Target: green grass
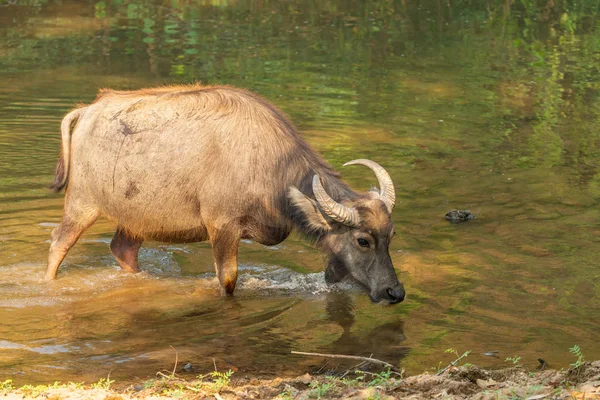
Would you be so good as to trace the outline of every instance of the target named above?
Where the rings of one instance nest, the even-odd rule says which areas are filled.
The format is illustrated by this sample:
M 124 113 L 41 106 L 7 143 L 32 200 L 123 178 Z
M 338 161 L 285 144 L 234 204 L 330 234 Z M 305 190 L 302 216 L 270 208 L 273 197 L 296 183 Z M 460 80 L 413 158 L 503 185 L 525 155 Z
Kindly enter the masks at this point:
M 102 389 L 109 390 L 112 383 L 114 383 L 114 380 L 110 380 L 110 376 L 106 378 L 102 378 L 97 382 L 90 385 L 94 389 Z
M 515 367 L 519 367 L 523 365 L 520 364 L 521 358 L 521 357 L 517 355 L 513 356 L 515 357 L 507 357 L 505 360 L 505 362 L 511 362 Z
M 200 375 L 197 377 L 199 381 L 196 385 L 196 388 L 199 389 L 205 390 L 212 393 L 219 393 L 222 389 L 226 387 L 230 384 L 231 378 L 234 372 L 231 369 L 225 372 L 214 371 L 208 374 Z M 213 380 L 206 383 L 205 379 L 209 377 Z
M 334 381 L 330 380 L 329 382 L 321 383 L 315 381 L 311 382 L 309 386 L 311 390 L 308 397 L 320 399 L 324 397 L 334 389 L 336 385 Z
M 577 357 L 576 361 L 572 363 L 570 363 L 570 365 L 573 369 L 577 371 L 578 376 L 581 369 L 581 368 L 585 361 L 585 357 L 581 350 L 581 349 L 578 345 L 574 345 L 573 347 L 569 349 L 570 353 Z
M 3 392 L 7 392 L 13 389 L 14 388 L 12 383 L 13 383 L 11 379 L 6 379 L 8 380 L 2 381 L 0 383 L 0 392 L 5 393 Z

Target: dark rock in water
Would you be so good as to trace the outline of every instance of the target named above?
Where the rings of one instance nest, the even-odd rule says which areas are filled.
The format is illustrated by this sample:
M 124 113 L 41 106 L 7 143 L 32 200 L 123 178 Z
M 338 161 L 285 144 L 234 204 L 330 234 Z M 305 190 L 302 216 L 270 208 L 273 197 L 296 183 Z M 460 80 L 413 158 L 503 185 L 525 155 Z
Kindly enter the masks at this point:
M 183 370 L 187 371 L 185 372 L 190 372 L 194 369 L 192 364 L 188 362 L 188 363 L 183 366 Z
M 445 215 L 445 219 L 451 222 L 452 223 L 457 223 L 464 222 L 472 220 L 475 216 L 471 214 L 469 210 L 451 210 Z

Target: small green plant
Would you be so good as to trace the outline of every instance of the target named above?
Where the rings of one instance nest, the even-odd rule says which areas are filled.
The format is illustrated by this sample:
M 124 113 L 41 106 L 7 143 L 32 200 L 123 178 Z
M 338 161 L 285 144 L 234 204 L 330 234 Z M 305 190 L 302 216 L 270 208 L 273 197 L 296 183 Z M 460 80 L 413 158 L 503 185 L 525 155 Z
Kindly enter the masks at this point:
M 376 374 L 369 373 L 373 378 L 369 381 L 368 385 L 369 387 L 382 386 L 389 386 L 393 383 L 392 380 L 393 375 L 398 374 L 388 369 Z M 364 381 L 365 372 L 357 370 L 355 372 L 358 376 L 357 380 Z M 404 371 L 400 372 L 400 377 L 402 377 Z
M 275 397 L 275 399 L 282 400 L 291 400 L 295 397 L 293 392 L 292 390 L 294 389 L 286 388 L 285 390 Z
M 505 362 L 511 362 L 515 367 L 519 367 L 523 365 L 520 364 L 521 358 L 521 357 L 517 355 L 513 356 L 515 357 L 507 357 L 505 360 Z
M 146 381 L 142 383 L 142 385 L 144 389 L 148 389 L 153 387 L 155 383 L 155 381 L 154 379 L 150 379 Z
M 368 386 L 370 387 L 377 386 L 386 385 L 389 383 L 392 373 L 388 368 L 387 371 L 383 371 L 378 374 L 369 382 Z
M 110 389 L 111 384 L 115 382 L 114 380 L 110 380 L 110 376 L 106 378 L 101 378 L 98 382 L 94 383 L 91 384 L 91 388 L 94 389 L 102 389 L 106 390 Z
M 24 385 L 18 389 L 26 396 L 37 397 L 51 389 L 58 389 L 62 388 L 75 389 L 84 389 L 84 383 L 76 383 L 74 382 L 62 383 L 59 381 L 55 381 L 54 383 L 46 385 Z M 0 392 L 6 390 L 17 389 L 12 386 L 12 382 L 5 381 L 6 382 L 0 382 Z M 7 383 L 11 386 L 6 385 Z
M 335 386 L 334 382 L 331 381 L 326 383 L 320 383 L 316 381 L 314 381 L 310 383 L 309 387 L 312 389 L 309 394 L 309 397 L 314 398 L 320 399 L 327 395 Z
M 574 355 L 577 359 L 576 361 L 570 364 L 570 365 L 573 369 L 577 370 L 578 375 L 585 360 L 585 358 L 582 352 L 580 347 L 578 345 L 574 345 L 573 347 L 569 349 L 569 352 Z
M 445 350 L 445 353 L 449 354 L 448 353 L 456 355 L 457 358 L 460 357 L 460 356 L 457 350 L 453 348 L 449 348 Z
M 455 366 L 464 358 L 468 356 L 471 352 L 471 350 L 469 350 L 465 351 L 462 355 L 459 355 L 458 351 L 453 348 L 449 348 L 445 350 L 445 353 L 450 353 L 455 355 L 456 357 L 457 358 L 444 368 L 442 369 L 438 369 L 438 371 L 436 375 L 440 375 L 450 368 Z
M 215 379 L 213 383 L 215 387 L 217 392 L 221 390 L 223 388 L 229 385 L 231 376 L 232 376 L 234 372 L 231 369 L 224 373 L 223 373 L 216 371 L 215 370 L 212 374 L 213 379 Z
M 219 393 L 221 390 L 229 385 L 231 379 L 230 379 L 234 372 L 231 369 L 226 372 L 222 372 L 214 371 L 209 374 L 203 375 L 199 375 L 198 378 L 200 382 L 197 385 L 197 387 L 215 393 Z M 204 382 L 204 379 L 209 376 L 214 380 L 211 382 Z
M 66 387 L 66 385 L 61 383 L 60 381 L 55 381 L 54 383 L 46 385 L 45 387 L 48 389 L 56 389 Z
M 36 397 L 37 397 L 43 393 L 48 389 L 48 386 L 44 385 L 25 385 L 19 388 L 23 395 L 35 398 Z
M 357 376 L 353 379 L 346 377 L 340 379 L 340 382 L 344 385 L 348 387 L 356 387 L 360 385 L 364 379 L 364 375 L 358 375 L 360 371 L 356 371 Z
M 536 398 L 545 387 L 542 385 L 530 385 L 532 386 L 527 386 L 523 388 L 519 391 L 515 391 L 515 389 L 511 389 L 511 395 L 510 399 L 519 399 Z M 544 398 L 545 396 L 541 397 Z
M 13 381 L 10 379 L 8 379 L 4 381 L 0 381 L 0 392 L 7 392 L 15 388 L 13 386 Z
M 83 389 L 85 385 L 81 382 L 71 382 L 71 381 L 64 385 L 66 388 L 73 389 Z
M 169 397 L 170 398 L 184 398 L 185 394 L 185 392 L 183 388 L 179 387 L 178 388 L 166 389 L 162 391 L 162 394 Z

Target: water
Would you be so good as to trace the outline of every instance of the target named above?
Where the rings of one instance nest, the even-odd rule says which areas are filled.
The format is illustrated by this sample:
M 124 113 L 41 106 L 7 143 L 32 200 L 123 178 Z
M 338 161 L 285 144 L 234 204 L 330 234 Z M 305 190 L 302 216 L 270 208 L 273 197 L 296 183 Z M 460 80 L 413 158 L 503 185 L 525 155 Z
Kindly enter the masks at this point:
M 573 361 L 567 349 L 578 343 L 588 359 L 600 358 L 600 270 L 598 262 L 600 178 L 599 11 L 594 1 L 559 1 L 552 7 L 528 2 L 492 1 L 481 7 L 470 2 L 369 2 L 267 2 L 60 1 L 0 1 L 0 378 L 25 383 L 65 380 L 94 381 L 107 375 L 125 382 L 154 376 L 156 370 L 172 370 L 176 353 L 180 366 L 191 361 L 197 372 L 230 368 L 249 375 L 297 374 L 323 366 L 321 360 L 289 355 L 292 350 L 375 356 L 417 373 L 451 360 L 444 349 L 474 350 L 468 361 L 490 367 L 505 366 L 504 357 L 520 355 L 526 367 L 534 368 L 539 356 L 558 369 Z M 366 168 L 340 168 L 346 160 L 370 157 L 385 166 L 396 183 L 398 198 L 393 217 L 398 231 L 389 251 L 408 292 L 407 301 L 394 307 L 375 306 L 356 287 L 329 288 L 324 284 L 320 254 L 295 236 L 272 248 L 245 241 L 240 248 L 240 284 L 233 299 L 219 298 L 209 245 L 145 243 L 140 255 L 142 274 L 122 274 L 107 248 L 115 225 L 100 219 L 70 252 L 55 283 L 41 283 L 51 231 L 61 218 L 62 196 L 47 191 L 59 151 L 61 117 L 77 102 L 91 102 L 100 86 L 124 89 L 190 81 L 219 82 L 248 88 L 265 96 L 289 114 L 308 140 L 356 189 L 366 189 L 376 181 Z M 466 224 L 450 225 L 443 217 L 452 208 L 469 209 L 478 217 Z M 487 351 L 498 351 L 498 358 L 483 356 Z

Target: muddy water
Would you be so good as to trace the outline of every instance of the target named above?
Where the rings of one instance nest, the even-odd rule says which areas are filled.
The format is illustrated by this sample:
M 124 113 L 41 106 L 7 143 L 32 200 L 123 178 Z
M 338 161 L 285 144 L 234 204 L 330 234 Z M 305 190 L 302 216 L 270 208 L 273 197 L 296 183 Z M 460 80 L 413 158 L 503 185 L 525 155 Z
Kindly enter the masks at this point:
M 539 356 L 558 369 L 572 361 L 567 349 L 577 343 L 589 359 L 600 357 L 600 300 L 599 233 L 600 165 L 598 11 L 593 2 L 559 2 L 553 7 L 489 1 L 484 8 L 458 2 L 395 5 L 384 1 L 351 6 L 341 2 L 203 2 L 195 5 L 157 1 L 32 1 L 0 6 L 0 380 L 10 378 L 20 383 L 62 380 L 96 380 L 107 375 L 126 381 L 153 376 L 157 370 L 172 369 L 176 351 L 180 367 L 190 361 L 200 373 L 216 366 L 254 375 L 295 374 L 322 367 L 321 360 L 290 356 L 292 350 L 371 355 L 419 372 L 451 360 L 444 349 L 473 350 L 468 361 L 485 366 L 502 366 L 506 357 L 519 355 L 526 366 L 534 368 Z M 245 86 L 267 97 L 291 115 L 307 140 L 357 188 L 366 189 L 376 180 L 367 169 L 340 167 L 347 159 L 372 158 L 386 167 L 396 183 L 399 201 L 393 215 L 398 234 L 391 247 L 392 258 L 409 294 L 405 302 L 392 308 L 375 305 L 353 287 L 329 288 L 324 284 L 321 255 L 295 236 L 272 248 L 245 241 L 241 246 L 241 281 L 234 299 L 219 298 L 208 244 L 145 243 L 140 255 L 142 274 L 122 274 L 107 248 L 115 225 L 100 219 L 70 252 L 55 283 L 41 283 L 51 231 L 61 218 L 62 196 L 47 191 L 58 153 L 60 119 L 75 103 L 92 101 L 99 87 L 128 88 L 197 80 Z M 466 224 L 450 225 L 443 215 L 452 208 L 470 209 L 477 217 Z M 496 350 L 497 358 L 481 355 Z

